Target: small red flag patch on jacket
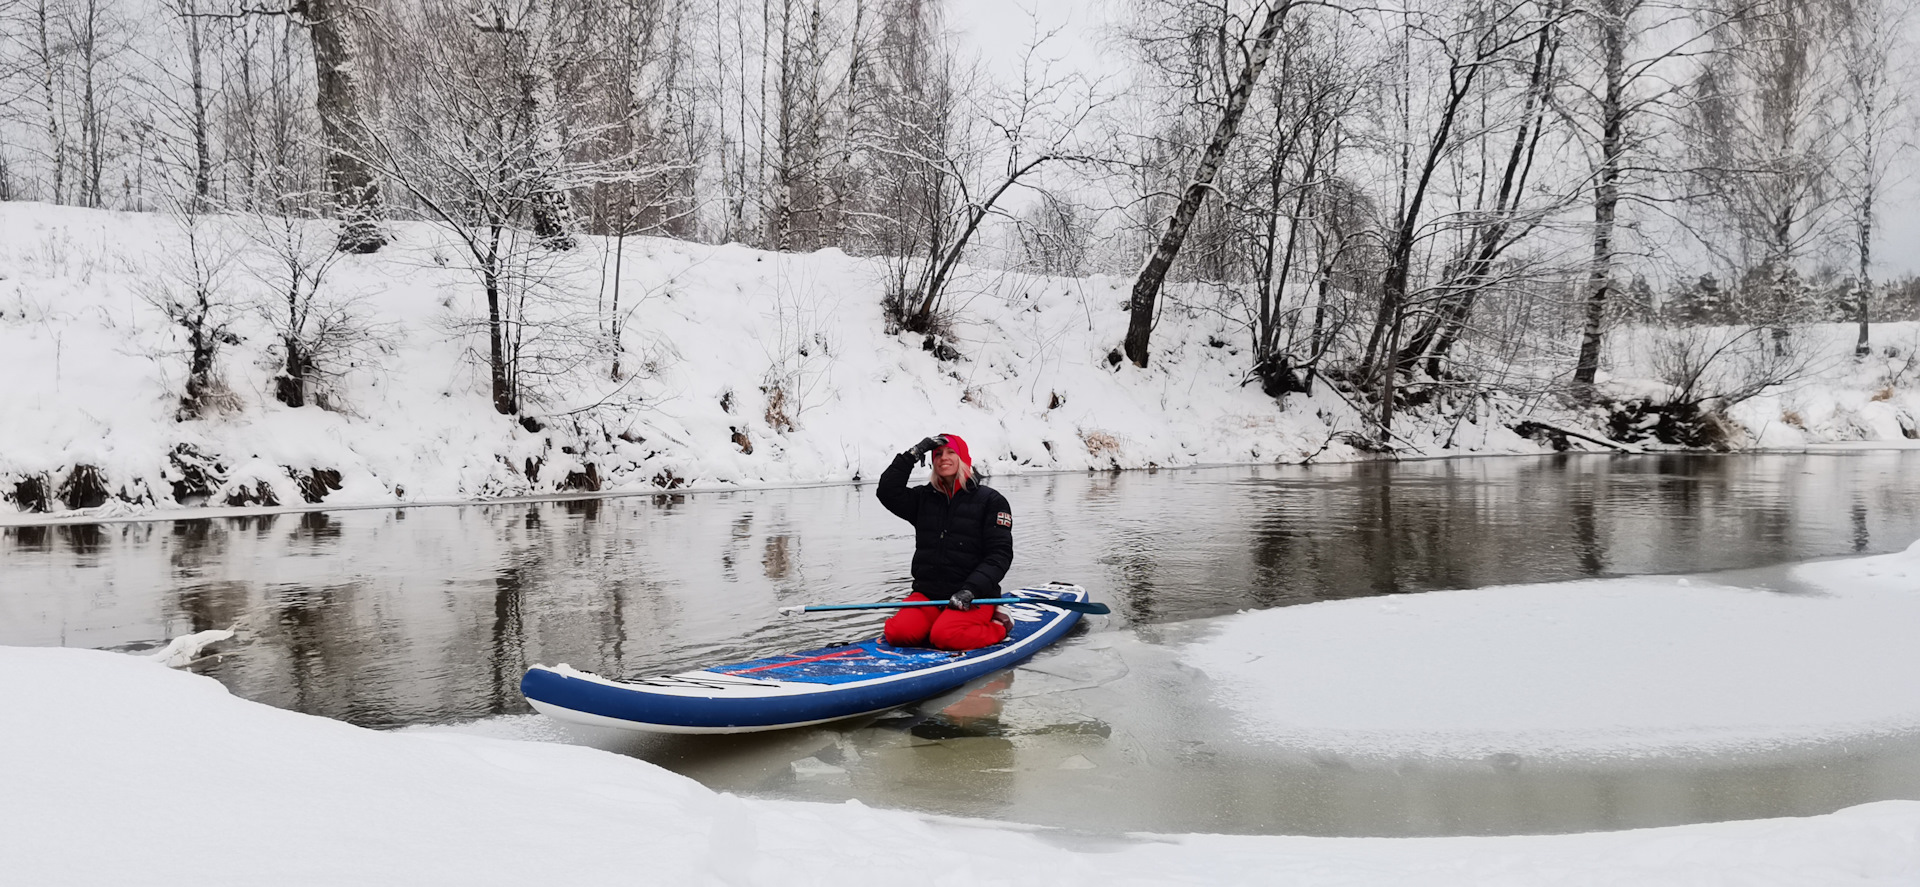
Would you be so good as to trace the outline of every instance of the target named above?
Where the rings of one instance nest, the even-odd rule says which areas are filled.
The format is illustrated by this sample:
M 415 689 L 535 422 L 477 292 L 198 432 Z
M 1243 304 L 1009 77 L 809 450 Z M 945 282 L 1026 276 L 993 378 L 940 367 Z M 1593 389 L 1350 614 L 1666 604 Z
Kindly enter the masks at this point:
M 998 525 L 1011 528 L 1012 523 L 1012 517 L 1010 513 L 1006 512 L 998 512 L 996 520 Z

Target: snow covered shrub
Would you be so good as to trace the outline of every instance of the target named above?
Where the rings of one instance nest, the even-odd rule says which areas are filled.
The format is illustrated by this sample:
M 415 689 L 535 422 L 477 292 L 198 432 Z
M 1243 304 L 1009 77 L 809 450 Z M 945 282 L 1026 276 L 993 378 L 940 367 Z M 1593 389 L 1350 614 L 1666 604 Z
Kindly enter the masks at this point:
M 1097 458 L 1104 456 L 1115 460 L 1122 449 L 1120 441 L 1113 435 L 1107 432 L 1098 430 L 1082 430 L 1079 434 L 1090 456 Z
M 578 469 L 570 471 L 559 483 L 557 488 L 561 491 L 596 492 L 602 488 L 602 481 L 596 463 L 586 463 Z
M 263 480 L 250 484 L 236 484 L 226 491 L 224 504 L 234 507 L 243 507 L 253 505 L 272 507 L 280 504 L 278 497 L 270 485 Z
M 168 456 L 168 464 L 162 473 L 162 479 L 170 483 L 172 498 L 181 505 L 196 505 L 208 501 L 225 483 L 226 467 L 216 460 L 201 453 L 191 444 L 182 443 L 175 446 Z
M 1780 336 L 1780 331 L 1766 325 L 1722 327 L 1692 326 L 1654 328 L 1649 331 L 1647 361 L 1659 380 L 1670 388 L 1669 404 L 1705 406 L 1720 412 L 1766 391 L 1810 376 L 1815 368 L 1812 354 L 1798 346 L 1796 335 Z
M 1734 439 L 1734 427 L 1722 413 L 1704 408 L 1700 403 L 1662 402 L 1641 398 L 1603 402 L 1608 411 L 1608 437 L 1614 440 L 1631 443 L 1649 440 L 1685 447 L 1726 450 Z
M 227 293 L 227 280 L 237 251 L 216 231 L 211 218 L 188 201 L 177 205 L 174 216 L 183 231 L 186 250 L 167 255 L 156 278 L 145 283 L 143 297 L 166 318 L 184 351 L 188 374 L 175 417 L 179 422 L 199 418 L 211 413 L 238 410 L 239 403 L 218 374 L 217 363 L 222 348 L 242 341 L 231 329 L 239 317 L 238 306 Z
M 827 373 L 833 358 L 834 342 L 822 327 L 823 312 L 818 295 L 804 296 L 788 287 L 783 278 L 775 295 L 775 311 L 770 319 L 773 325 L 772 334 L 763 344 L 768 362 L 760 388 L 766 399 L 765 422 L 776 431 L 792 432 L 797 429 L 800 416 L 824 394 Z
M 339 490 L 342 486 L 342 475 L 338 470 L 317 468 L 303 473 L 295 471 L 291 473 L 293 479 L 298 486 L 304 500 L 309 503 L 318 503 L 323 501 L 329 492 Z
M 44 513 L 51 511 L 48 485 L 44 477 L 37 475 L 31 475 L 17 480 L 9 498 L 21 512 Z
M 82 464 L 75 466 L 56 493 L 56 497 L 70 510 L 98 507 L 107 501 L 109 494 L 100 470 L 96 466 Z
M 338 392 L 345 368 L 389 349 L 383 327 L 367 320 L 358 299 L 337 297 L 324 289 L 328 272 L 344 253 L 335 248 L 335 238 L 326 223 L 309 217 L 295 194 L 274 204 L 260 206 L 248 219 L 249 238 L 264 252 L 265 260 L 251 263 L 248 270 L 265 288 L 254 301 L 254 309 L 274 332 L 275 340 L 267 355 L 279 369 L 273 379 L 275 399 L 291 408 L 312 404 L 335 412 L 345 407 Z
M 794 421 L 788 412 L 788 400 L 786 387 L 776 384 L 761 389 L 766 396 L 767 402 L 764 419 L 768 426 L 774 430 L 791 432 L 795 427 Z

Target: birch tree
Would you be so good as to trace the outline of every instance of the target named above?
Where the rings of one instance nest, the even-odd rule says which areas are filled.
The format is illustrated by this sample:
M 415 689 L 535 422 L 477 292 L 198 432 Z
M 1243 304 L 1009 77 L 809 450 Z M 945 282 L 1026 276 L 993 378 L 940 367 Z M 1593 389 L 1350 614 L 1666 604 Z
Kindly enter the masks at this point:
M 1904 118 L 1908 109 L 1907 78 L 1911 70 L 1904 51 L 1910 47 L 1905 35 L 1912 24 L 1912 4 L 1906 0 L 1840 0 L 1840 61 L 1846 138 L 1843 143 L 1841 176 L 1857 264 L 1848 306 L 1857 324 L 1856 358 L 1870 354 L 1870 315 L 1874 300 L 1872 250 L 1875 227 L 1893 159 L 1906 151 Z
M 1129 323 L 1123 345 L 1125 356 L 1137 367 L 1147 367 L 1156 300 L 1167 275 L 1210 188 L 1233 141 L 1260 74 L 1270 58 L 1276 37 L 1295 4 L 1290 0 L 1273 0 L 1259 4 L 1246 21 L 1250 27 L 1234 52 L 1240 60 L 1239 71 L 1208 142 L 1160 238 L 1135 281 L 1129 301 Z
M 1534 60 L 1521 68 L 1537 72 L 1544 63 L 1540 41 L 1549 41 L 1558 16 L 1551 5 L 1497 0 L 1438 17 L 1408 13 L 1401 23 L 1402 70 L 1396 107 L 1402 132 L 1398 147 L 1398 197 L 1385 238 L 1385 266 L 1381 276 L 1380 301 L 1356 376 L 1374 389 L 1379 405 L 1377 422 L 1383 444 L 1391 433 L 1397 378 L 1404 365 L 1403 337 L 1411 309 L 1417 307 L 1422 295 L 1413 289 L 1417 247 L 1434 235 L 1425 212 L 1440 199 L 1438 188 L 1443 168 L 1458 151 L 1473 96 L 1520 52 Z M 1435 64 L 1443 70 L 1426 113 L 1416 115 L 1416 103 L 1428 100 L 1415 86 L 1414 49 L 1416 43 L 1435 54 Z M 1498 247 L 1508 239 L 1504 228 L 1512 222 L 1513 205 L 1496 204 L 1496 212 L 1483 218 L 1494 227 L 1483 234 L 1470 228 L 1472 240 Z M 1506 168 L 1516 173 L 1527 161 L 1530 123 L 1523 123 L 1512 144 Z M 1467 274 L 1484 273 L 1477 263 L 1484 252 L 1469 248 Z M 1510 193 L 1511 182 L 1502 177 L 1501 193 Z M 1520 119 L 1537 121 L 1537 107 Z M 1529 74 L 1529 92 L 1540 89 Z M 1442 296 L 1460 295 L 1442 288 Z
M 1841 93 L 1836 63 L 1836 17 L 1831 4 L 1775 0 L 1729 3 L 1705 11 L 1718 51 L 1711 63 L 1703 65 L 1694 87 L 1701 92 L 1691 114 L 1696 178 L 1704 193 L 1703 207 L 1710 216 L 1708 245 L 1717 249 L 1736 275 L 1742 316 L 1772 326 L 1776 343 L 1784 343 L 1790 323 L 1811 313 L 1803 265 L 1834 239 L 1838 190 L 1833 168 L 1839 152 Z

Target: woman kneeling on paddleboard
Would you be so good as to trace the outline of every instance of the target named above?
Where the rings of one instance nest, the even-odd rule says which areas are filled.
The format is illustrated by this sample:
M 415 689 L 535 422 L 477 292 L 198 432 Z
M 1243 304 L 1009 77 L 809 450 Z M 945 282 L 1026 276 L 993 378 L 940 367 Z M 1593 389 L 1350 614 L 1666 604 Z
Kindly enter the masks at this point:
M 976 482 L 966 442 L 955 434 L 930 436 L 895 458 L 879 479 L 877 497 L 889 511 L 915 525 L 916 545 L 911 567 L 913 593 L 906 600 L 946 600 L 947 607 L 905 607 L 885 623 L 884 639 L 894 646 L 929 646 L 946 650 L 970 650 L 1001 642 L 1008 632 L 1008 624 L 994 605 L 973 605 L 974 598 L 996 598 L 1013 558 L 1011 506 L 1002 494 Z M 916 461 L 930 453 L 933 474 L 928 484 L 909 488 L 906 481 Z

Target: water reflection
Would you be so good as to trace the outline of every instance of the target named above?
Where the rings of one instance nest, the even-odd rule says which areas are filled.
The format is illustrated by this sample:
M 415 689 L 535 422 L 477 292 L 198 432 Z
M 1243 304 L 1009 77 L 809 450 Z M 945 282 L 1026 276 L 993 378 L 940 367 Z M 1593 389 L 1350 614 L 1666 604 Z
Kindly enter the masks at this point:
M 1175 644 L 1188 621 L 1237 611 L 1361 596 L 1611 575 L 1722 570 L 1903 547 L 1920 534 L 1920 452 L 1771 456 L 1582 456 L 1003 477 L 995 480 L 1018 510 L 1016 580 L 1078 580 L 1115 606 L 1116 615 L 1008 684 L 864 725 L 764 739 L 652 743 L 632 750 L 721 787 L 812 797 L 853 797 L 927 809 L 1104 827 L 1336 833 L 1508 828 L 1506 816 L 1557 828 L 1543 798 L 1582 798 L 1564 822 L 1656 824 L 1662 816 L 1773 815 L 1913 790 L 1911 749 L 1865 753 L 1855 769 L 1829 755 L 1825 777 L 1753 768 L 1722 779 L 1697 766 L 1694 781 L 1615 772 L 1542 774 L 1537 764 L 1456 772 L 1388 771 L 1240 746 L 1169 661 L 1090 649 L 1103 636 Z M 242 636 L 197 667 L 248 699 L 381 728 L 525 713 L 516 682 L 529 662 L 555 662 L 626 677 L 850 639 L 876 631 L 883 614 L 856 612 L 780 618 L 783 604 L 883 599 L 903 591 L 912 537 L 865 486 L 110 524 L 0 528 L 0 643 L 133 649 L 197 630 L 238 626 Z M 1689 800 L 1649 800 L 1684 783 Z

